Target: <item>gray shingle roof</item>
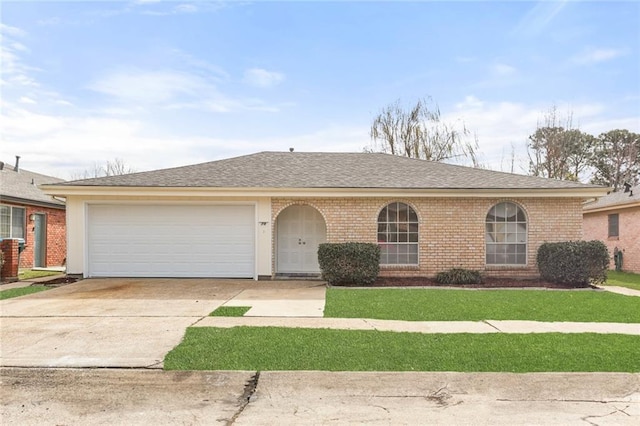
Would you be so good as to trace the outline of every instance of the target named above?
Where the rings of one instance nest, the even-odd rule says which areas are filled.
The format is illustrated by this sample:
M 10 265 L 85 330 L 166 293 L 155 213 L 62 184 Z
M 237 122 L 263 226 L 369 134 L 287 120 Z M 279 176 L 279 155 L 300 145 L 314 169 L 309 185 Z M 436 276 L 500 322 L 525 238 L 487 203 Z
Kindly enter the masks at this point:
M 178 188 L 199 187 L 222 188 L 316 188 L 429 189 L 549 189 L 598 188 L 598 186 L 519 175 L 414 159 L 386 154 L 374 153 L 263 152 L 254 154 L 188 166 L 153 171 L 67 182 L 60 185 L 68 186 L 171 187 Z
M 5 163 L 0 173 L 0 201 L 23 201 L 28 205 L 30 201 L 36 204 L 45 204 L 55 206 L 64 206 L 64 203 L 45 194 L 38 188 L 38 185 L 45 184 L 51 184 L 63 182 L 61 179 L 32 172 L 21 168 L 16 172 L 13 167 Z
M 628 204 L 632 204 L 640 202 L 640 184 L 634 187 L 631 187 L 629 192 L 625 192 L 621 190 L 617 192 L 612 192 L 605 196 L 598 199 L 597 201 L 584 205 L 583 210 L 586 211 L 597 209 L 612 207 L 623 206 Z

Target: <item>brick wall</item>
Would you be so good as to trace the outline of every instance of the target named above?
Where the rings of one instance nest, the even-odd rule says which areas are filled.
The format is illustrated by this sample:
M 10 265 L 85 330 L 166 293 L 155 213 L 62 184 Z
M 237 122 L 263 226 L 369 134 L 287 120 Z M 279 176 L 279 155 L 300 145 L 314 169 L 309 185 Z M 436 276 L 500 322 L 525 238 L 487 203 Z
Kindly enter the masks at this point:
M 411 205 L 419 216 L 419 266 L 395 267 L 385 267 L 380 275 L 393 276 L 432 276 L 441 271 L 454 267 L 461 267 L 483 271 L 490 276 L 531 277 L 538 275 L 535 259 L 538 247 L 545 241 L 579 240 L 582 236 L 582 211 L 581 200 L 570 198 L 523 198 L 515 199 L 485 198 L 418 198 L 406 199 L 384 198 L 317 198 L 311 199 L 273 198 L 272 203 L 272 224 L 276 223 L 278 214 L 291 204 L 305 204 L 313 206 L 324 216 L 327 227 L 327 242 L 355 241 L 377 243 L 377 218 L 381 209 L 391 202 L 400 201 Z M 485 219 L 490 208 L 500 201 L 512 201 L 518 203 L 526 212 L 528 219 L 528 259 L 526 266 L 498 267 L 485 265 Z M 274 241 L 273 254 L 277 250 Z
M 34 223 L 30 218 L 32 214 L 45 214 L 46 218 L 46 236 L 47 240 L 46 255 L 46 266 L 63 266 L 66 258 L 66 221 L 65 210 L 43 207 L 19 205 L 26 208 L 26 224 L 25 249 L 22 253 L 20 259 L 20 268 L 30 268 L 34 267 L 34 256 L 35 228 Z
M 14 239 L 7 239 L 0 242 L 0 250 L 2 253 L 4 263 L 3 264 L 0 271 L 0 281 L 5 282 L 5 281 L 12 282 L 18 280 L 18 240 Z
M 610 268 L 614 270 L 613 254 L 616 247 L 623 252 L 623 271 L 640 273 L 640 207 L 631 207 L 633 208 L 620 209 L 584 214 L 583 231 L 585 240 L 601 240 L 607 245 L 611 257 Z M 608 216 L 611 214 L 619 214 L 619 237 L 608 237 Z

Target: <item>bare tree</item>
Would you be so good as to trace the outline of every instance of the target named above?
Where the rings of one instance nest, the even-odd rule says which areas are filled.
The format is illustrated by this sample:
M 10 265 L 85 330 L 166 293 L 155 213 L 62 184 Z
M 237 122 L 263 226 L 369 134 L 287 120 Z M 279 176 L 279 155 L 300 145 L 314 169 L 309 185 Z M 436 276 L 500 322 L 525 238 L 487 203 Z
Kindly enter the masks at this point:
M 383 152 L 406 157 L 417 158 L 433 161 L 443 161 L 463 158 L 470 159 L 475 166 L 479 165 L 476 155 L 477 145 L 477 136 L 471 143 L 468 137 L 470 133 L 463 123 L 447 123 L 442 121 L 441 113 L 437 105 L 431 107 L 432 102 L 428 99 L 421 99 L 411 108 L 405 109 L 399 100 L 382 109 L 380 113 L 375 117 L 370 130 L 372 145 L 364 150 L 371 152 Z
M 527 149 L 529 160 L 529 171 L 531 175 L 557 179 L 578 181 L 583 173 L 588 168 L 595 139 L 593 136 L 582 132 L 578 129 L 573 128 L 573 113 L 568 113 L 565 119 L 561 120 L 558 116 L 557 109 L 555 105 L 544 115 L 542 123 L 538 122 L 537 130 L 529 138 Z
M 80 172 L 72 173 L 71 178 L 73 180 L 77 180 L 109 176 L 123 175 L 126 174 L 133 173 L 137 170 L 127 165 L 123 159 L 119 158 L 114 158 L 116 159 L 106 161 L 105 165 L 101 165 L 97 162 L 94 162 L 93 167 Z
M 595 174 L 591 182 L 611 187 L 616 191 L 620 189 L 626 183 L 633 185 L 640 183 L 640 134 L 630 132 L 627 130 L 613 130 L 603 133 L 598 137 L 591 163 L 595 170 Z

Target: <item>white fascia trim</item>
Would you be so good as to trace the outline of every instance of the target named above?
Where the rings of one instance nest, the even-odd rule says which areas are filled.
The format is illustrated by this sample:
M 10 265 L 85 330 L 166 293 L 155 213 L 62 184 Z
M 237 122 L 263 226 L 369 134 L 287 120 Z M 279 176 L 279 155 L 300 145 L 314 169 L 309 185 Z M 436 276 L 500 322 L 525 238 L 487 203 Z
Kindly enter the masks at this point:
M 565 198 L 576 198 L 587 199 L 606 195 L 607 188 L 542 189 L 430 189 L 360 188 L 258 188 L 204 188 L 134 187 L 112 187 L 56 186 L 52 185 L 42 189 L 46 194 L 60 196 L 108 196 L 119 197 L 123 196 L 200 197 L 335 197 L 403 197 L 410 198 L 443 197 L 461 198 L 514 197 L 540 198 L 544 197 Z
M 594 208 L 590 209 L 584 208 L 583 210 L 583 214 L 588 214 L 608 211 L 617 210 L 623 210 L 636 207 L 640 207 L 640 201 L 636 201 L 628 204 L 620 204 L 605 206 L 598 208 Z

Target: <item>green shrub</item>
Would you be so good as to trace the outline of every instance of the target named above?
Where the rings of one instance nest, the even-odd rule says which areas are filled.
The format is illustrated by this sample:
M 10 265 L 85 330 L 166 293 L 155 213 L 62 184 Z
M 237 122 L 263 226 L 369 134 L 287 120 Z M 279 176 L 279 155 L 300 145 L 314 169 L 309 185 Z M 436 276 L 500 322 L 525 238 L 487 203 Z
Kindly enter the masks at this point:
M 318 259 L 320 268 L 322 272 L 322 278 L 332 285 L 368 285 L 373 283 L 379 274 L 380 246 L 370 243 L 361 243 L 349 242 L 347 243 L 328 243 L 320 244 L 318 251 Z
M 606 274 L 609 264 L 609 255 L 607 247 L 602 241 L 573 241 L 542 244 L 538 250 L 537 257 L 538 268 L 542 278 L 550 282 L 581 286 L 589 285 L 589 283 L 602 284 L 606 282 Z
M 471 270 L 460 268 L 452 268 L 450 270 L 438 273 L 435 278 L 435 281 L 440 284 L 478 284 L 482 283 L 482 279 L 481 275 L 479 271 Z

